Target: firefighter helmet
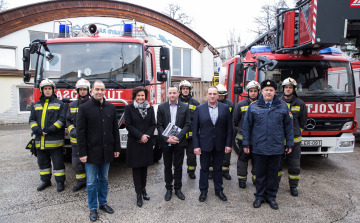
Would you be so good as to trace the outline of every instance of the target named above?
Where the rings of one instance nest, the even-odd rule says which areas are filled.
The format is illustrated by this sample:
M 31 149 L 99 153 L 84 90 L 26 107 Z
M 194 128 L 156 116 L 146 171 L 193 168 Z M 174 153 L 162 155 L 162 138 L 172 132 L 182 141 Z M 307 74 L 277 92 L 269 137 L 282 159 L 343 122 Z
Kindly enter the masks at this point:
M 193 90 L 192 89 L 192 86 L 190 82 L 186 80 L 184 80 L 180 82 L 179 87 L 179 91 L 181 94 L 181 88 L 185 86 L 188 87 L 189 87 L 189 91 Z
M 284 86 L 287 85 L 293 85 L 294 87 L 294 91 L 297 91 L 297 81 L 296 83 L 295 79 L 289 77 L 287 78 L 282 82 L 282 87 L 284 91 Z
M 254 81 L 250 81 L 246 86 L 245 89 L 248 95 L 249 93 L 248 94 L 249 90 L 249 89 L 253 88 L 257 88 L 260 94 L 261 88 L 261 87 L 259 83 L 257 81 L 253 80 Z
M 45 79 L 41 81 L 40 86 L 40 93 L 43 94 L 42 90 L 44 86 L 51 86 L 53 89 L 53 93 L 55 93 L 56 88 L 55 84 L 52 80 L 48 79 Z
M 78 93 L 79 89 L 80 88 L 84 88 L 88 89 L 88 94 L 90 94 L 91 90 L 91 86 L 89 81 L 83 78 L 82 78 L 76 82 L 75 88 L 77 91 Z
M 217 87 L 219 94 L 220 95 L 227 95 L 227 90 L 225 86 L 221 84 L 219 84 L 215 87 Z

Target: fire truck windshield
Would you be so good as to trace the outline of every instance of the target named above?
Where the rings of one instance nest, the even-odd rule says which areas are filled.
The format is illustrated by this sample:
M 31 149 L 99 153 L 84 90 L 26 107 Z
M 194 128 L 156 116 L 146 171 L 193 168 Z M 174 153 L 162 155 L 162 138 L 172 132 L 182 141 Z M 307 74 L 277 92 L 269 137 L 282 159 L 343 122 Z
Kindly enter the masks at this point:
M 321 101 L 354 101 L 354 82 L 352 73 L 350 63 L 345 61 L 278 61 L 278 63 L 274 70 L 270 71 L 263 69 L 259 72 L 258 80 L 261 82 L 266 79 L 272 79 L 276 81 L 278 85 L 277 93 L 282 94 L 282 81 L 289 76 L 297 81 L 297 95 L 305 101 L 312 101 L 316 100 Z
M 123 43 L 109 42 L 105 43 L 99 42 L 90 42 L 88 43 L 67 43 L 47 44 L 49 51 L 45 51 L 43 46 L 39 57 L 36 75 L 37 82 L 47 78 L 52 79 L 56 84 L 61 83 L 65 83 L 73 85 L 81 78 L 85 78 L 89 80 L 94 80 L 99 79 L 105 83 L 117 83 L 118 86 L 126 87 L 126 83 L 137 83 L 143 81 L 142 69 L 143 63 L 142 45 L 134 43 Z

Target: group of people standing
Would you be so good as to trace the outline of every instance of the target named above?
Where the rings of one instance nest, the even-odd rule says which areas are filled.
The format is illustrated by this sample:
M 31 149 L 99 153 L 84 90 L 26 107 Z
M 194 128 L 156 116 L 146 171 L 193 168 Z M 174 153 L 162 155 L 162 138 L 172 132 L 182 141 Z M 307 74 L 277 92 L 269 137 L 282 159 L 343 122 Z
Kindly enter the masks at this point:
M 154 132 L 157 128 L 164 160 L 165 200 L 168 201 L 172 198 L 173 188 L 178 199 L 184 200 L 185 196 L 182 190 L 182 169 L 185 152 L 187 159 L 187 173 L 191 179 L 196 179 L 195 171 L 197 167 L 196 155 L 200 156 L 199 202 L 204 202 L 207 197 L 209 184 L 208 180 L 213 178 L 216 197 L 223 201 L 228 200 L 223 191 L 223 179 L 232 180 L 229 173 L 233 131 L 237 131 L 236 143 L 240 150 L 237 166 L 237 172 L 240 188 L 246 188 L 248 161 L 252 160 L 252 179 L 256 187 L 255 200 L 252 207 L 258 208 L 266 200 L 274 210 L 279 208 L 275 200 L 282 173 L 282 157 L 286 151 L 289 173 L 290 191 L 293 196 L 298 196 L 297 186 L 300 176 L 301 132 L 305 125 L 307 114 L 304 103 L 296 96 L 296 81 L 288 77 L 282 84 L 284 94 L 281 99 L 276 96 L 276 83 L 272 80 L 265 80 L 261 84 L 250 80 L 245 89 L 249 97 L 235 105 L 226 98 L 227 91 L 224 85 L 210 86 L 207 92 L 207 102 L 201 104 L 191 96 L 192 85 L 187 81 L 182 81 L 178 87 L 172 85 L 167 90 L 168 101 L 158 106 L 157 114 L 147 100 L 149 90 L 140 86 L 133 89 L 132 94 L 133 103 L 125 106 L 125 126 L 128 131 L 128 137 L 126 153 L 126 165 L 132 168 L 137 203 L 140 208 L 143 204 L 143 200 L 151 200 L 146 191 L 147 170 L 153 163 Z M 114 213 L 113 209 L 107 205 L 108 172 L 111 161 L 120 155 L 120 141 L 115 107 L 104 99 L 105 85 L 100 81 L 94 81 L 92 89 L 88 80 L 80 79 L 75 85 L 79 99 L 70 104 L 66 114 L 65 105 L 55 96 L 55 85 L 51 80 L 45 79 L 40 84 L 41 97 L 31 110 L 30 123 L 33 132 L 36 136 L 36 146 L 38 150 L 38 161 L 42 183 L 37 189 L 42 190 L 51 185 L 51 158 L 58 191 L 64 191 L 65 169 L 62 151 L 64 140 L 59 131 L 67 124 L 72 146 L 72 162 L 77 181 L 74 192 L 86 187 L 90 212 L 90 218 L 93 222 L 98 218 L 97 207 L 108 213 Z M 170 123 L 182 130 L 176 135 L 162 134 Z

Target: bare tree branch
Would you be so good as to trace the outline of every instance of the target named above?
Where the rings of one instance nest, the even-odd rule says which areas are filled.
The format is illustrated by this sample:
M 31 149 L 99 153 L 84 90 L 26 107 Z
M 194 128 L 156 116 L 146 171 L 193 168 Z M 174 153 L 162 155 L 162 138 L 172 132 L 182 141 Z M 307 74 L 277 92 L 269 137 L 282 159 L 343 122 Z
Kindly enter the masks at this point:
M 177 3 L 170 3 L 165 7 L 165 11 L 163 11 L 163 15 L 164 14 L 181 23 L 187 26 L 191 27 L 192 23 L 194 20 L 194 18 L 190 16 L 185 12 L 182 10 L 181 6 Z
M 230 29 L 229 32 L 226 36 L 227 36 L 227 43 L 228 47 L 229 55 L 223 56 L 226 59 L 233 56 L 240 50 L 241 42 L 241 38 L 239 32 L 238 34 L 234 27 L 231 31 Z

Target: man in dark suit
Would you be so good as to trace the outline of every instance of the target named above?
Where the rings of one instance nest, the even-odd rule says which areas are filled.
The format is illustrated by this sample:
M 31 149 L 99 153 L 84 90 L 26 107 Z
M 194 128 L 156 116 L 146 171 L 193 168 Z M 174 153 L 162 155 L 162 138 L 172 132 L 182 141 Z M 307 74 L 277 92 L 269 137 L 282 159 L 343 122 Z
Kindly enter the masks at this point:
M 168 89 L 167 95 L 169 100 L 158 107 L 157 116 L 157 127 L 160 137 L 161 135 L 160 146 L 162 147 L 165 170 L 164 169 L 166 186 L 167 192 L 165 196 L 165 200 L 168 201 L 171 199 L 173 186 L 172 183 L 173 183 L 172 166 L 174 165 L 175 168 L 174 173 L 175 182 L 174 183 L 175 193 L 179 199 L 184 200 L 185 198 L 184 194 L 181 192 L 182 182 L 182 168 L 184 156 L 184 151 L 187 144 L 186 133 L 190 130 L 191 126 L 190 115 L 188 105 L 178 101 L 179 93 L 177 87 L 172 85 Z M 182 129 L 181 132 L 174 136 L 167 137 L 162 135 L 169 123 L 171 123 Z
M 199 198 L 200 202 L 205 202 L 208 190 L 208 182 L 210 161 L 212 156 L 213 162 L 213 176 L 215 191 L 215 195 L 219 197 L 223 201 L 227 201 L 227 198 L 223 192 L 222 164 L 225 153 L 231 152 L 232 140 L 232 119 L 228 105 L 218 102 L 217 100 L 219 96 L 218 89 L 212 85 L 208 90 L 207 97 L 208 101 L 205 103 L 196 107 L 193 124 L 193 140 L 194 152 L 196 155 L 200 155 L 200 162 L 201 166 L 199 186 L 201 193 Z

